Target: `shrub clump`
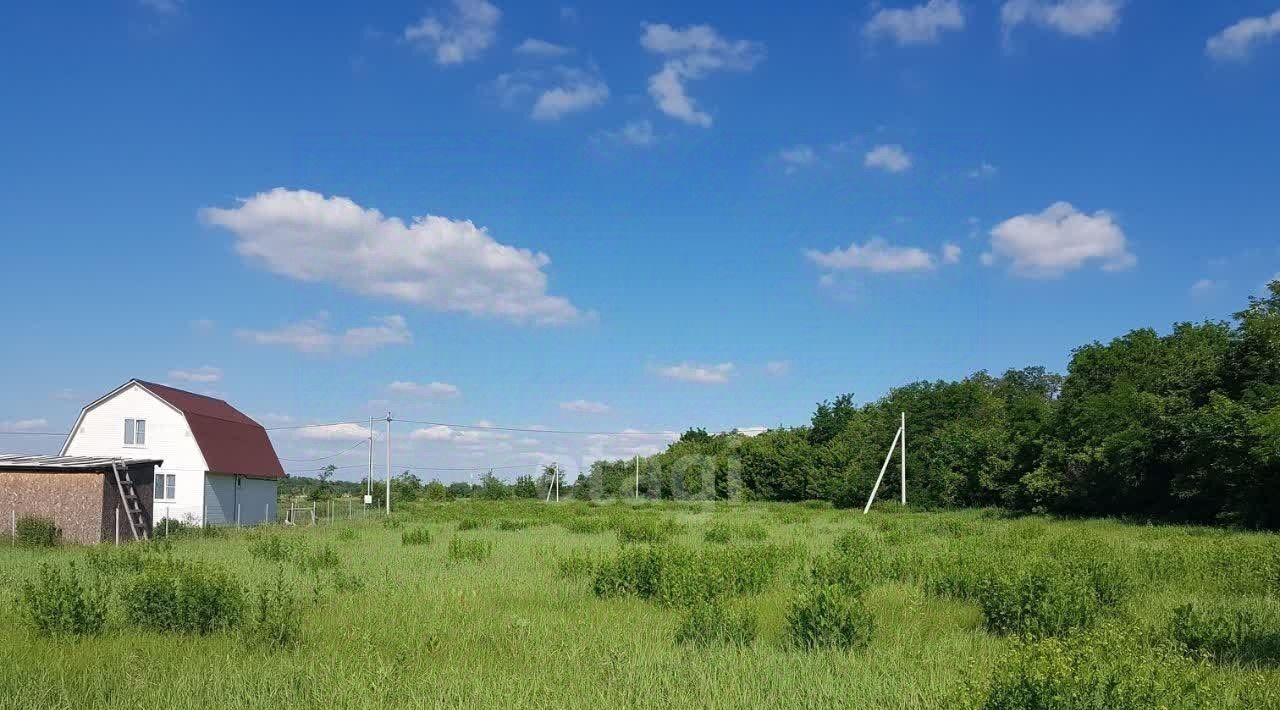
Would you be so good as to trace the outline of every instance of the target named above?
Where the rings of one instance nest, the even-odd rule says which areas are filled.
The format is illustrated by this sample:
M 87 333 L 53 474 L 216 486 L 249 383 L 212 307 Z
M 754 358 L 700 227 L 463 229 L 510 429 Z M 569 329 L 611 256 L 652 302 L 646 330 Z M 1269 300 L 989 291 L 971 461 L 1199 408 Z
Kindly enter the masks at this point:
M 198 537 L 203 533 L 200 526 L 193 523 L 170 518 L 161 518 L 152 525 L 151 539 Z
M 234 626 L 240 621 L 243 605 L 243 590 L 225 571 L 201 562 L 167 559 L 161 563 L 149 566 L 129 583 L 121 594 L 126 617 L 131 624 L 153 630 L 203 634 Z
M 736 523 L 721 521 L 714 521 L 705 528 L 704 535 L 704 541 L 711 543 L 726 544 L 739 541 L 756 542 L 762 542 L 768 538 L 767 530 L 763 525 L 754 522 Z
M 533 521 L 521 519 L 504 519 L 497 520 L 495 528 L 500 531 L 520 531 L 531 527 L 535 524 Z
M 599 562 L 599 556 L 590 549 L 572 550 L 566 555 L 557 557 L 556 562 L 558 573 L 562 578 L 573 579 L 591 576 L 594 572 Z
M 429 529 L 425 527 L 418 527 L 403 532 L 401 536 L 402 546 L 421 545 L 426 545 L 431 543 L 433 538 Z
M 314 550 L 309 549 L 304 546 L 299 548 L 295 562 L 299 569 L 304 572 L 316 574 L 324 570 L 332 570 L 340 567 L 341 561 L 332 545 L 327 543 L 318 549 Z
M 1134 633 L 1105 628 L 1100 632 L 1089 632 L 1064 639 L 1050 638 L 1024 641 L 986 684 L 969 686 L 966 697 L 951 705 L 972 710 L 1145 710 L 1152 708 L 1187 710 L 1213 706 L 1204 665 L 1182 658 L 1168 646 L 1144 647 Z
M 1242 663 L 1257 662 L 1271 664 L 1280 663 L 1280 605 L 1270 600 L 1260 599 L 1220 603 L 1209 607 L 1195 604 L 1186 604 L 1174 609 L 1168 628 L 1168 636 L 1188 652 L 1206 654 L 1219 663 Z
M 653 518 L 631 518 L 621 520 L 615 525 L 619 542 L 624 544 L 637 543 L 660 543 L 668 541 L 675 534 L 675 526 Z
M 459 520 L 456 529 L 459 531 L 465 531 L 483 528 L 486 524 L 485 521 L 477 518 L 470 517 Z
M 492 553 L 492 544 L 489 540 L 454 537 L 449 541 L 448 554 L 450 559 L 457 561 L 463 561 L 482 562 L 488 559 Z
M 301 636 L 301 604 L 297 596 L 292 592 L 283 575 L 279 575 L 274 582 L 261 586 L 252 596 L 242 632 L 247 641 L 256 645 L 271 647 L 289 647 L 297 644 Z
M 826 648 L 846 650 L 861 650 L 869 644 L 875 628 L 874 618 L 859 596 L 851 595 L 836 585 L 813 586 L 800 593 L 789 605 L 786 615 L 786 632 L 788 641 L 793 647 L 803 650 L 812 650 Z
M 614 558 L 600 561 L 594 569 L 593 592 L 600 597 L 631 595 L 654 601 L 665 606 L 686 606 L 728 596 L 755 594 L 764 590 L 790 556 L 790 549 L 768 544 L 753 544 L 731 547 L 694 550 L 678 545 L 653 545 L 624 548 Z
M 249 553 L 254 558 L 272 562 L 287 562 L 300 552 L 303 545 L 302 541 L 296 538 L 287 538 L 282 535 L 274 534 L 259 534 L 251 537 L 249 544 Z
M 20 599 L 26 619 L 38 634 L 48 636 L 90 636 L 100 634 L 106 625 L 108 590 L 104 584 L 82 581 L 74 563 L 65 571 L 47 564 L 42 564 L 35 579 L 24 582 L 20 592 Z
M 62 531 L 51 518 L 31 515 L 24 515 L 17 518 L 15 525 L 15 537 L 14 541 L 17 545 L 27 547 L 55 547 L 61 542 Z
M 1076 559 L 1063 562 L 1042 560 L 1018 571 L 988 577 L 978 584 L 975 597 L 982 610 L 987 628 L 994 632 L 1038 637 L 1045 636 L 1061 636 L 1076 630 L 1091 627 L 1104 612 L 1121 604 L 1127 599 L 1130 587 L 1123 573 L 1112 563 Z
M 573 533 L 584 534 L 596 534 L 604 532 L 611 528 L 612 526 L 609 520 L 598 517 L 574 517 L 566 520 L 561 523 L 562 527 L 568 531 Z
M 675 635 L 675 640 L 678 644 L 702 647 L 720 645 L 750 646 L 757 636 L 758 626 L 755 616 L 747 609 L 732 610 L 719 601 L 714 600 L 697 603 L 689 607 L 681 619 Z

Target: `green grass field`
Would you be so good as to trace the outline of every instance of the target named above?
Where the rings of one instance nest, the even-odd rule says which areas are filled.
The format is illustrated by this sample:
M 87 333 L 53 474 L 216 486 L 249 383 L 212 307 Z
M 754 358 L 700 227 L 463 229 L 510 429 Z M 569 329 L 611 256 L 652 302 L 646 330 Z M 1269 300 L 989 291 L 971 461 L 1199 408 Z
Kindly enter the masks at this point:
M 1203 529 L 1003 517 L 993 512 L 913 513 L 847 511 L 787 504 L 559 504 L 475 502 L 409 506 L 389 524 L 379 517 L 294 530 L 226 531 L 221 535 L 144 543 L 136 551 L 0 548 L 0 708 L 416 707 L 641 708 L 842 707 L 882 708 L 1009 707 L 1280 707 L 1280 612 L 1280 541 L 1276 536 Z M 130 622 L 120 597 L 134 572 L 109 561 L 129 553 L 137 559 L 192 558 L 219 566 L 248 588 L 283 579 L 298 599 L 299 640 L 284 646 L 248 642 L 239 628 L 197 635 L 143 630 Z M 21 587 L 46 563 L 65 569 L 72 563 L 86 580 L 103 576 L 112 587 L 105 630 L 92 636 L 39 635 L 26 615 Z M 791 603 L 807 590 L 835 579 L 850 598 L 860 597 L 873 622 L 868 646 L 850 649 L 798 646 L 787 619 Z M 709 590 L 732 614 L 755 618 L 755 634 L 744 643 L 677 643 L 687 600 Z M 1035 618 L 1056 623 L 1088 616 L 1088 624 L 1037 643 L 992 625 L 995 613 L 1057 597 L 1067 600 Z M 1198 647 L 1170 643 L 1175 609 L 1188 602 L 1210 617 L 1240 620 L 1240 606 L 1250 609 L 1247 620 L 1223 632 L 1220 621 L 1187 622 Z M 619 556 L 667 563 L 655 593 L 630 593 L 611 583 L 651 579 L 618 561 Z M 726 590 L 728 581 L 750 574 L 749 588 Z M 1105 600 L 1081 612 L 1072 599 Z M 1123 704 L 1103 687 L 1120 684 Z M 1040 687 L 1046 674 L 1067 686 Z M 1020 611 L 1002 623 L 1028 624 Z M 1083 578 L 1095 585 L 1073 597 Z

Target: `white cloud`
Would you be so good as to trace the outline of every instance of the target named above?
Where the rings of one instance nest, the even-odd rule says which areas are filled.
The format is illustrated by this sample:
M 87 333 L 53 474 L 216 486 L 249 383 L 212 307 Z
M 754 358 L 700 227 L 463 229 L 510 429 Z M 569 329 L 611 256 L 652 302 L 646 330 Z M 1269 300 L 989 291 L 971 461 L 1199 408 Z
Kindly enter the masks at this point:
M 1217 61 L 1245 61 L 1255 48 L 1280 36 L 1280 9 L 1269 16 L 1249 17 L 1236 22 L 1208 40 L 1206 44 L 1206 54 Z
M 138 4 L 145 8 L 164 15 L 174 15 L 180 12 L 184 4 L 185 0 L 138 0 Z
M 187 370 L 177 369 L 169 371 L 168 378 L 175 381 L 206 384 L 220 382 L 223 376 L 223 371 L 219 368 L 207 365 L 201 367 Z
M 501 74 L 494 80 L 493 87 L 501 103 L 509 109 L 529 105 L 530 117 L 536 120 L 547 121 L 558 120 L 568 114 L 587 110 L 604 103 L 610 97 L 610 90 L 603 80 L 596 74 L 572 67 L 557 66 L 548 70 L 536 69 Z
M 728 382 L 735 370 L 735 366 L 732 362 L 716 364 L 698 364 L 687 362 L 683 362 L 675 365 L 660 367 L 657 372 L 662 376 L 671 379 L 706 384 L 723 384 Z
M 935 43 L 946 30 L 959 31 L 965 28 L 965 16 L 958 0 L 930 0 L 925 4 L 904 8 L 881 8 L 864 27 L 864 34 L 869 40 L 889 35 L 899 46 Z
M 864 161 L 865 167 L 884 170 L 891 173 L 901 173 L 910 169 L 912 165 L 912 159 L 900 145 L 893 144 L 877 145 L 865 154 Z
M 959 263 L 962 255 L 962 248 L 958 245 L 949 242 L 943 244 L 942 251 L 942 262 L 945 264 L 954 264 Z
M 653 129 L 652 123 L 648 119 L 642 120 L 629 121 L 620 128 L 613 131 L 602 131 L 592 139 L 598 142 L 602 140 L 622 144 L 642 147 L 651 145 L 657 141 L 657 137 Z
M 779 360 L 766 363 L 766 370 L 770 375 L 781 376 L 789 373 L 792 366 L 791 360 Z
M 995 255 L 990 252 L 983 252 L 980 256 L 980 262 L 985 266 L 989 267 L 995 265 Z
M 236 248 L 243 258 L 263 264 L 271 271 L 305 282 L 329 282 L 358 293 L 391 298 L 434 309 L 497 317 L 523 323 L 562 324 L 580 320 L 584 315 L 565 298 L 547 295 L 547 277 L 543 270 L 551 261 L 545 254 L 502 244 L 470 221 L 428 215 L 415 218 L 409 224 L 371 208 L 365 208 L 344 197 L 330 197 L 311 191 L 278 188 L 242 201 L 235 209 L 205 208 L 199 213 L 205 222 L 228 229 L 236 236 Z
M 416 429 L 410 433 L 411 440 L 436 441 L 448 441 L 453 439 L 454 431 L 449 427 L 442 425 L 436 425 L 425 428 Z
M 967 172 L 966 176 L 971 179 L 982 179 L 995 177 L 999 172 L 998 168 L 993 164 L 986 162 L 982 162 L 979 166 Z
M 1057 202 L 1038 214 L 1023 214 L 1007 220 L 991 230 L 991 252 L 994 258 L 1008 258 L 1011 262 L 1011 269 L 1018 274 L 1031 277 L 1053 277 L 1083 266 L 1090 261 L 1099 261 L 1105 271 L 1124 270 L 1135 265 L 1137 260 L 1128 250 L 1126 236 L 1109 212 L 1101 211 L 1088 215 L 1080 212 L 1068 202 Z
M 12 433 L 19 432 L 41 431 L 48 428 L 49 424 L 48 420 L 43 418 L 33 418 L 13 421 L 0 421 L 0 432 Z
M 460 396 L 460 390 L 456 385 L 434 381 L 429 383 L 419 383 L 408 381 L 395 381 L 388 385 L 388 390 L 394 393 L 422 398 L 452 398 Z
M 299 438 L 314 440 L 338 440 L 353 441 L 361 439 L 369 439 L 370 431 L 367 426 L 351 423 L 336 424 L 313 426 L 291 430 Z
M 544 91 L 535 102 L 531 114 L 535 120 L 557 120 L 566 114 L 583 111 L 604 103 L 610 95 L 608 86 L 599 78 L 580 72 L 566 77 L 563 84 Z
M 779 152 L 779 159 L 785 164 L 787 173 L 792 173 L 800 168 L 814 164 L 817 160 L 817 156 L 815 152 L 810 146 L 801 144 L 790 148 L 784 149 Z
M 691 125 L 710 127 L 713 122 L 712 116 L 698 108 L 694 99 L 687 94 L 686 86 L 689 81 L 699 80 L 716 71 L 751 71 L 764 57 L 763 44 L 745 40 L 727 40 L 709 25 L 696 25 L 678 29 L 666 24 L 646 24 L 640 42 L 645 49 L 664 58 L 663 67 L 649 79 L 649 92 L 661 112 Z
M 139 6 L 163 15 L 175 15 L 181 12 L 185 4 L 186 0 L 136 0 Z
M 476 59 L 483 51 L 493 44 L 496 37 L 496 29 L 502 14 L 499 9 L 485 0 L 452 0 L 453 9 L 442 16 L 430 15 L 422 18 L 418 23 L 405 27 L 403 38 L 421 51 L 434 53 L 436 62 L 441 65 L 453 65 Z
M 1202 278 L 1195 282 L 1190 289 L 1193 296 L 1204 296 L 1209 294 L 1219 288 L 1221 284 L 1214 280 L 1207 278 Z
M 821 267 L 834 271 L 854 269 L 866 270 L 877 273 L 895 273 L 929 271 L 935 268 L 935 257 L 928 252 L 917 247 L 903 247 L 893 246 L 880 237 L 873 237 L 863 245 L 852 243 L 845 249 L 836 248 L 827 253 L 811 249 L 804 252 L 808 259 Z
M 328 323 L 328 314 L 322 313 L 316 318 L 282 326 L 273 330 L 236 330 L 236 336 L 257 345 L 284 346 L 301 352 L 316 353 L 330 352 L 335 350 L 357 354 L 367 353 L 385 346 L 408 344 L 412 339 L 412 335 L 403 316 L 393 315 L 372 318 L 373 324 L 369 326 L 350 328 L 340 333 L 331 330 Z
M 571 48 L 536 38 L 527 38 L 513 49 L 514 53 L 528 56 L 553 58 L 567 55 L 573 52 Z
M 1019 25 L 1029 23 L 1053 30 L 1072 37 L 1087 37 L 1103 32 L 1114 31 L 1120 22 L 1120 11 L 1124 0 L 1013 0 L 1009 0 L 1001 7 L 1001 20 L 1007 37 Z
M 267 413 L 253 417 L 257 422 L 265 427 L 285 426 L 293 423 L 294 419 L 292 416 L 274 413 Z
M 610 408 L 607 404 L 580 399 L 572 401 L 562 402 L 559 405 L 562 410 L 576 413 L 599 414 L 609 413 Z
M 52 396 L 54 400 L 65 401 L 75 401 L 81 399 L 81 396 L 79 392 L 71 388 L 62 388 L 55 391 Z
M 740 427 L 735 430 L 740 434 L 749 437 L 754 437 L 766 432 L 770 428 L 760 425 L 754 426 Z

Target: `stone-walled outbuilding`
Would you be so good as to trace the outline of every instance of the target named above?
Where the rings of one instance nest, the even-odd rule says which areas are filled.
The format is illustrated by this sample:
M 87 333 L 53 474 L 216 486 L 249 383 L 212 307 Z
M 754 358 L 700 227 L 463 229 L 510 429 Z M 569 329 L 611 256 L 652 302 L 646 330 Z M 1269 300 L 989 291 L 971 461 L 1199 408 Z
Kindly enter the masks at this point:
M 113 467 L 126 468 L 148 534 L 152 520 L 154 471 L 161 461 L 72 456 L 39 456 L 0 454 L 0 512 L 5 530 L 9 532 L 14 521 L 28 514 L 52 519 L 62 531 L 64 541 L 85 544 L 133 540 L 133 535 Z

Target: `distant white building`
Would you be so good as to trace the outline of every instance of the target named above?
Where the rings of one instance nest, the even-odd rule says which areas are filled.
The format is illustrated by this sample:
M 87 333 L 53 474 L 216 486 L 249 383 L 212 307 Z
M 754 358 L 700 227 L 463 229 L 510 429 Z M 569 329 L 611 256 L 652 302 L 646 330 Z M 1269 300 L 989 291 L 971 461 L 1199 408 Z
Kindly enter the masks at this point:
M 285 474 L 264 427 L 222 400 L 134 379 L 84 407 L 62 449 L 62 456 L 98 456 L 164 460 L 154 474 L 154 520 L 167 518 L 205 525 L 233 524 L 249 525 L 276 520 L 277 483 Z

